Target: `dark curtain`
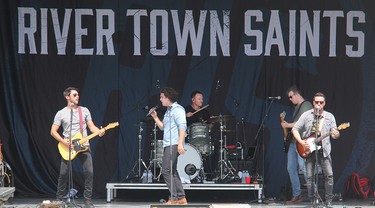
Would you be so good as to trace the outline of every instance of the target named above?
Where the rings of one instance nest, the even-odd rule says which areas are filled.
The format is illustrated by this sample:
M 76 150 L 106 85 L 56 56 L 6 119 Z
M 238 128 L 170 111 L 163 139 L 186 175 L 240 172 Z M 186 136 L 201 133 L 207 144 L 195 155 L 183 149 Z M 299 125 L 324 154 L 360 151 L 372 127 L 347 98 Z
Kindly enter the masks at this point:
M 153 123 L 144 120 L 148 108 L 159 104 L 159 90 L 165 86 L 171 86 L 180 93 L 179 103 L 184 106 L 190 103 L 190 93 L 195 90 L 202 91 L 211 115 L 232 115 L 236 119 L 228 126 L 236 132 L 228 136 L 228 143 L 234 144 L 240 142 L 246 150 L 251 146 L 256 146 L 255 169 L 264 178 L 266 195 L 277 196 L 287 180 L 286 155 L 282 150 L 282 132 L 279 115 L 283 111 L 287 112 L 286 120 L 291 120 L 292 107 L 285 93 L 289 86 L 296 84 L 306 99 L 311 101 L 315 92 L 323 92 L 327 98 L 326 109 L 334 114 L 338 123 L 350 122 L 352 127 L 342 132 L 341 139 L 332 141 L 332 153 L 335 181 L 335 193 L 343 193 L 346 176 L 356 171 L 373 178 L 374 145 L 373 120 L 375 109 L 372 105 L 375 99 L 374 88 L 374 18 L 372 1 L 324 1 L 304 2 L 292 0 L 284 1 L 136 1 L 113 0 L 109 1 L 11 1 L 0 2 L 0 136 L 4 158 L 12 168 L 17 193 L 36 196 L 54 195 L 59 171 L 60 156 L 57 150 L 57 143 L 50 135 L 50 129 L 55 113 L 67 104 L 61 92 L 70 85 L 80 88 L 80 105 L 90 108 L 95 125 L 104 127 L 109 123 L 118 121 L 120 126 L 107 132 L 104 137 L 90 139 L 94 165 L 94 191 L 97 196 L 105 195 L 105 183 L 125 181 L 138 157 L 139 124 L 145 129 L 141 133 L 142 157 L 149 164 Z M 162 10 L 167 12 L 168 54 L 156 55 L 150 53 L 151 11 Z M 194 53 L 194 45 L 190 34 L 187 39 L 185 54 L 179 54 L 175 34 L 176 29 L 184 30 L 185 11 L 191 11 L 193 18 L 187 24 L 193 24 L 197 35 L 202 11 L 207 11 L 199 56 Z M 310 27 L 314 21 L 314 11 L 319 11 L 319 56 L 312 54 L 312 47 L 306 42 L 306 55 L 300 55 L 300 21 L 301 11 L 307 11 Z M 356 39 L 347 35 L 347 17 L 349 11 L 362 11 L 365 15 L 365 23 L 358 23 L 358 18 L 354 18 L 354 30 L 363 32 L 365 39 L 364 54 L 359 57 L 351 57 L 346 53 L 347 45 L 356 45 Z M 221 28 L 229 27 L 230 37 L 229 55 L 225 54 L 217 39 L 217 55 L 211 55 L 210 11 L 217 11 Z M 98 15 L 101 9 L 112 10 L 114 15 L 114 31 L 112 38 L 114 55 L 109 53 L 107 40 L 101 40 L 104 48 L 97 48 Z M 256 21 L 254 16 L 251 20 L 251 28 L 262 32 L 263 53 L 252 57 L 245 54 L 245 44 L 252 44 L 253 50 L 257 43 L 253 36 L 246 35 L 244 14 L 250 10 L 260 10 L 263 21 Z M 33 35 L 37 52 L 32 54 L 29 41 L 24 35 L 25 52 L 20 52 L 19 24 L 30 26 L 32 17 L 28 14 L 19 20 L 19 8 L 29 8 L 36 12 L 36 29 Z M 272 38 L 276 38 L 277 32 L 268 30 L 276 19 L 270 19 L 272 11 L 277 11 L 287 55 L 281 55 L 281 49 L 275 44 L 271 45 L 270 54 L 265 54 L 265 41 L 269 31 Z M 52 9 L 57 9 L 59 27 L 62 32 L 68 8 L 72 10 L 66 40 L 65 54 L 57 54 L 61 46 L 56 43 L 56 32 L 53 26 Z M 336 39 L 336 56 L 330 56 L 330 32 L 332 22 L 322 16 L 324 11 L 343 11 L 344 17 L 337 18 Z M 289 26 L 289 10 L 296 10 L 296 55 L 289 55 Z M 80 191 L 84 185 L 79 161 L 73 160 L 73 175 L 76 188 Z M 87 34 L 76 33 L 79 9 L 91 9 L 92 13 L 81 17 L 81 28 L 87 28 Z M 93 48 L 93 53 L 88 55 L 78 55 L 76 42 L 79 35 L 82 39 L 82 48 Z M 161 18 L 157 18 L 157 45 L 159 49 L 166 43 L 161 40 Z M 137 21 L 135 17 L 126 13 L 131 9 L 147 12 Z M 174 27 L 172 10 L 178 10 L 179 27 Z M 47 9 L 47 25 L 42 25 L 42 12 Z M 111 27 L 107 15 L 103 20 L 103 29 Z M 230 11 L 229 22 L 224 22 L 223 11 Z M 282 99 L 271 102 L 267 97 L 281 95 Z M 139 41 L 140 55 L 135 55 L 135 43 Z M 211 137 L 217 139 L 219 130 L 214 128 Z M 47 39 L 47 53 L 41 53 Z M 43 30 L 47 31 L 47 37 L 42 36 Z M 141 35 L 135 36 L 137 27 Z M 157 138 L 162 139 L 159 132 Z

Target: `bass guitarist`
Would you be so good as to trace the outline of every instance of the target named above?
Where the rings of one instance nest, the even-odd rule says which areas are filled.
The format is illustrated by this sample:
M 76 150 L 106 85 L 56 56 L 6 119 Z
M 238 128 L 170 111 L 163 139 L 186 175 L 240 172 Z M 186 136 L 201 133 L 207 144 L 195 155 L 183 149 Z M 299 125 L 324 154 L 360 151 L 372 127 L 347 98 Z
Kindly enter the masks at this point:
M 69 87 L 63 91 L 63 95 L 67 102 L 67 106 L 56 113 L 51 129 L 51 135 L 61 144 L 65 145 L 69 148 L 71 145 L 68 138 L 72 137 L 78 133 L 81 133 L 85 138 L 87 135 L 87 126 L 91 132 L 99 132 L 99 136 L 103 136 L 105 133 L 105 129 L 100 129 L 94 124 L 89 110 L 85 107 L 78 106 L 79 98 L 79 93 L 77 88 L 73 87 Z M 94 207 L 94 206 L 91 200 L 93 187 L 93 164 L 89 147 L 88 150 L 80 153 L 77 156 L 82 163 L 84 176 L 84 194 L 83 192 L 85 208 Z M 67 160 L 61 159 L 60 172 L 58 180 L 57 191 L 56 195 L 57 199 L 62 200 L 68 191 L 67 188 L 69 172 Z M 62 125 L 63 131 L 62 136 L 57 132 Z M 89 146 L 89 141 L 82 145 Z
M 297 151 L 296 146 L 296 141 L 292 135 L 290 131 L 286 139 L 285 149 L 287 153 L 287 168 L 292 188 L 292 194 L 293 196 L 291 200 L 287 201 L 287 204 L 294 204 L 303 201 L 303 197 L 301 193 L 301 183 L 299 179 L 299 171 L 300 169 L 303 173 L 306 181 L 306 172 L 304 159 L 300 157 Z M 286 93 L 291 103 L 295 105 L 293 115 L 293 123 L 283 122 L 282 121 L 281 126 L 285 129 L 292 129 L 295 123 L 300 117 L 303 113 L 311 109 L 312 109 L 312 105 L 309 101 L 305 101 L 305 100 L 301 94 L 299 89 L 294 85 L 288 89 Z
M 310 148 L 307 142 L 301 138 L 301 135 L 306 138 L 312 135 L 320 136 L 321 135 L 329 135 L 335 139 L 339 138 L 340 134 L 337 128 L 335 117 L 330 113 L 323 110 L 326 103 L 326 96 L 322 93 L 319 92 L 314 95 L 313 101 L 314 109 L 308 111 L 302 114 L 301 116 L 295 124 L 292 130 L 295 139 L 307 149 Z M 322 146 L 322 149 L 313 152 L 310 156 L 306 158 L 307 183 L 308 195 L 311 202 L 315 203 L 314 197 L 318 191 L 314 189 L 313 180 L 314 174 L 315 163 L 320 162 L 324 177 L 325 189 L 325 198 L 326 206 L 331 207 L 331 204 L 334 197 L 333 192 L 333 186 L 334 182 L 333 175 L 332 162 L 330 154 L 331 150 L 331 146 L 330 137 L 328 136 L 322 140 L 318 145 Z M 316 154 L 317 154 L 318 161 L 316 161 Z M 300 131 L 303 131 L 302 135 Z

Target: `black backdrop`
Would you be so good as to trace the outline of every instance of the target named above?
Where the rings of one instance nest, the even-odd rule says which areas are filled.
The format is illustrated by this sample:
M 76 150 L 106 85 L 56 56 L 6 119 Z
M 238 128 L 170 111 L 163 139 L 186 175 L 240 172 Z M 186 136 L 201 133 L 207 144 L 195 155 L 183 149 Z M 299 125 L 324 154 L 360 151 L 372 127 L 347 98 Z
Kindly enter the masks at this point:
M 60 157 L 57 151 L 57 142 L 48 134 L 55 113 L 66 105 L 62 92 L 68 85 L 80 88 L 80 103 L 90 109 L 95 123 L 100 127 L 115 121 L 121 122 L 119 128 L 108 131 L 104 137 L 91 139 L 94 162 L 95 195 L 104 195 L 106 182 L 124 180 L 137 158 L 138 144 L 138 125 L 145 114 L 144 107 L 158 104 L 159 89 L 165 86 L 172 86 L 181 94 L 180 104 L 185 105 L 190 104 L 190 94 L 195 88 L 203 92 L 212 115 L 233 115 L 236 119 L 231 127 L 239 131 L 229 136 L 229 143 L 241 142 L 246 147 L 258 145 L 257 168 L 259 173 L 264 173 L 266 195 L 277 196 L 287 180 L 286 156 L 282 151 L 282 132 L 279 115 L 283 111 L 287 112 L 286 121 L 291 119 L 292 108 L 284 92 L 292 84 L 298 85 L 308 100 L 319 90 L 327 95 L 326 109 L 336 116 L 337 123 L 350 122 L 352 127 L 342 132 L 341 139 L 333 141 L 332 153 L 335 179 L 335 193 L 343 192 L 346 177 L 356 171 L 362 175 L 372 178 L 375 172 L 374 161 L 374 102 L 374 24 L 373 1 L 324 1 L 304 2 L 291 0 L 283 1 L 133 1 L 32 1 L 13 1 L 7 0 L 0 3 L 0 71 L 1 77 L 0 136 L 3 147 L 4 158 L 12 168 L 17 193 L 28 195 L 51 195 L 55 193 Z M 79 163 L 73 162 L 74 178 L 78 189 L 82 188 L 83 181 Z M 144 131 L 143 138 L 144 157 L 147 162 L 150 146 L 150 131 Z M 338 11 L 338 17 L 329 19 L 325 16 L 330 11 Z M 266 97 L 282 95 L 282 99 L 272 103 Z M 261 123 L 268 107 L 270 110 L 262 128 Z M 296 19 L 295 27 L 290 26 L 294 12 Z M 259 53 L 247 51 L 247 43 L 253 51 L 257 48 Z M 98 35 L 104 31 L 110 31 L 110 36 Z M 156 47 L 151 44 L 156 33 Z M 155 12 L 159 14 L 154 22 L 152 18 Z M 185 28 L 190 28 L 191 33 L 187 35 Z M 254 16 L 245 18 L 249 11 Z M 99 16 L 104 9 L 107 15 Z M 167 27 L 163 33 L 161 24 Z M 260 135 L 255 136 L 260 127 Z

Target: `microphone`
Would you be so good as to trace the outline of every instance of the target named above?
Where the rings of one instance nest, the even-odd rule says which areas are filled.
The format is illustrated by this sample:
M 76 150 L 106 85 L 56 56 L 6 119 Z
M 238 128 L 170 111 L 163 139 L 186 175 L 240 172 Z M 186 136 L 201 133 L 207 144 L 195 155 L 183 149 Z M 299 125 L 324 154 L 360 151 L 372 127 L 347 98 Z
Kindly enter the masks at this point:
M 269 97 L 266 99 L 271 100 L 280 100 L 281 98 L 281 96 L 272 96 L 274 97 Z
M 158 80 L 155 81 L 157 82 L 155 86 L 155 87 L 159 89 L 160 89 L 160 81 Z
M 215 90 L 217 91 L 221 86 L 220 84 L 220 80 L 217 80 L 216 86 Z
M 156 105 L 155 107 L 151 108 L 149 112 L 146 116 L 146 117 L 150 115 L 152 114 L 150 113 L 152 113 L 160 106 Z
M 316 106 L 315 109 L 316 114 L 319 115 L 320 114 L 320 110 L 321 110 L 320 106 Z

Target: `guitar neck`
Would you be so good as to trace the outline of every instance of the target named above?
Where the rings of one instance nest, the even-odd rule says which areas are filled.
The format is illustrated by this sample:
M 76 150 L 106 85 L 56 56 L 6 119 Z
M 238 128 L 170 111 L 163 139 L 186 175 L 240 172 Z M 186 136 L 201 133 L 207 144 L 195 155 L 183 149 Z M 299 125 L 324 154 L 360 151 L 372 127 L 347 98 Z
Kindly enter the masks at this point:
M 287 131 L 287 129 L 285 128 L 283 128 L 284 136 L 286 138 L 288 134 Z M 282 116 L 281 118 L 281 122 L 283 123 L 284 122 L 284 118 Z
M 318 143 L 320 142 L 325 138 L 331 134 L 329 133 L 325 133 L 327 134 L 322 135 L 318 138 L 317 138 L 315 142 Z
M 90 135 L 86 137 L 81 139 L 80 142 L 82 144 L 83 144 L 89 140 L 97 136 L 98 134 L 99 136 L 99 131 L 95 133 L 93 133 Z
M 97 136 L 97 134 L 98 136 L 100 132 L 99 131 L 94 133 L 93 133 L 90 135 L 86 137 L 81 139 L 80 142 L 82 144 L 83 144 L 89 140 Z M 112 123 L 108 125 L 105 128 L 104 126 L 105 131 L 109 129 L 113 128 L 119 125 L 118 122 L 114 122 L 116 123 Z

